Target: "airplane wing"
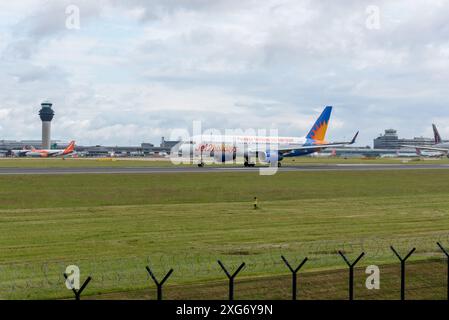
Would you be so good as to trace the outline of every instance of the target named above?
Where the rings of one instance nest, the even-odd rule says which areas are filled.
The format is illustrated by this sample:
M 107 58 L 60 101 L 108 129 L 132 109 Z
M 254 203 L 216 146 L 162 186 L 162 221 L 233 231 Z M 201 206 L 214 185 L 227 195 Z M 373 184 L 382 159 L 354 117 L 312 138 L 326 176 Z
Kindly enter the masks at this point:
M 359 133 L 360 132 L 357 132 L 351 141 L 343 142 L 339 142 L 320 144 L 308 145 L 298 146 L 283 148 L 278 148 L 278 151 L 282 153 L 286 153 L 291 152 L 297 150 L 318 150 L 330 147 L 332 147 L 350 145 L 354 144 L 356 140 Z
M 31 151 L 32 150 L 11 150 L 12 153 L 16 156 L 17 156 L 21 157 L 26 156 L 27 153 Z
M 420 146 L 406 145 L 402 145 L 402 147 L 413 148 L 419 150 L 423 150 L 436 151 L 446 153 L 446 154 L 449 153 L 449 149 L 444 148 L 432 147 Z

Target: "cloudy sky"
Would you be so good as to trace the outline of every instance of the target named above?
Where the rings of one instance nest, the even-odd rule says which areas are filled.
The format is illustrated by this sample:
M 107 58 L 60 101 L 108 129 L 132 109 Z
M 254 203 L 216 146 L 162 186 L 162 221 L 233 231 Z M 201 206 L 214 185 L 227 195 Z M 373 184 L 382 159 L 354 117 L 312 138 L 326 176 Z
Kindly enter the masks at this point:
M 169 137 L 175 128 L 191 128 L 194 120 L 202 120 L 203 129 L 262 128 L 277 128 L 281 135 L 301 136 L 306 133 L 323 106 L 331 104 L 335 107 L 328 138 L 334 140 L 350 138 L 356 130 L 361 130 L 359 145 L 372 144 L 372 139 L 385 129 L 391 127 L 398 129 L 401 136 L 431 136 L 431 122 L 437 123 L 443 136 L 449 137 L 449 1 L 429 0 L 366 1 L 214 0 L 86 0 L 22 0 L 0 1 L 0 139 L 40 139 L 40 121 L 37 114 L 41 102 L 48 99 L 54 103 L 53 138 L 63 140 L 76 139 L 79 144 L 139 144 L 144 141 L 158 143 L 161 136 Z

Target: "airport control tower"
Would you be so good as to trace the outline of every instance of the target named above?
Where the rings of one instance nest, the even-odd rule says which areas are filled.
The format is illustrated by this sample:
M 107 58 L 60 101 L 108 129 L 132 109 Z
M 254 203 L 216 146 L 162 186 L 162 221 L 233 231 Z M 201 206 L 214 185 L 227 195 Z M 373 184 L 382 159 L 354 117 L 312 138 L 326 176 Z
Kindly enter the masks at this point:
M 54 114 L 54 112 L 52 108 L 52 103 L 46 101 L 42 103 L 41 104 L 41 108 L 42 107 L 39 112 L 39 115 L 42 121 L 42 148 L 45 149 L 50 149 L 51 139 L 51 122 L 53 118 Z

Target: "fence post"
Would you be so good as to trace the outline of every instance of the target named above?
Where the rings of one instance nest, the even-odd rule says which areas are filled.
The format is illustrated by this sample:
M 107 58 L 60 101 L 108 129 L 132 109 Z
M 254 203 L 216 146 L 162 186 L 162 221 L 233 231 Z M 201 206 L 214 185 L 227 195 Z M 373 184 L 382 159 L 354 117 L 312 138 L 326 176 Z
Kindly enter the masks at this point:
M 341 251 L 338 251 L 338 252 L 344 260 L 349 267 L 349 278 L 348 282 L 349 292 L 349 300 L 351 300 L 352 301 L 354 297 L 354 280 L 353 282 L 354 276 L 354 267 L 360 260 L 365 254 L 363 251 L 356 260 L 352 263 L 349 262 L 349 261 Z
M 84 282 L 82 286 L 78 290 L 74 288 L 72 288 L 72 290 L 75 296 L 75 300 L 80 300 L 80 296 L 81 294 L 87 286 L 89 282 L 90 282 L 92 278 L 89 276 Z M 68 277 L 68 276 L 65 272 L 64 274 L 63 273 L 64 277 L 66 280 Z
M 447 298 L 449 301 L 449 254 L 442 245 L 438 242 L 437 243 L 437 244 L 446 256 L 447 260 Z
M 297 273 L 307 261 L 308 259 L 307 257 L 303 259 L 303 260 L 296 269 L 293 269 L 289 263 L 284 256 L 281 256 L 282 259 L 292 273 L 292 300 L 296 300 L 297 298 Z
M 151 270 L 149 266 L 145 266 L 147 271 L 150 275 L 156 285 L 157 289 L 157 300 L 162 300 L 162 287 L 163 285 L 172 273 L 174 269 L 170 269 L 163 279 L 159 282 Z
M 401 300 L 405 300 L 405 263 L 407 259 L 411 256 L 416 249 L 417 248 L 413 248 L 405 257 L 406 258 L 402 258 L 394 248 L 393 246 L 390 246 L 391 249 L 398 258 L 400 260 L 401 266 Z
M 237 275 L 243 268 L 245 265 L 244 261 L 232 275 L 227 271 L 227 270 L 220 260 L 217 260 L 218 263 L 225 273 L 229 280 L 229 299 L 231 302 L 234 298 L 234 279 Z

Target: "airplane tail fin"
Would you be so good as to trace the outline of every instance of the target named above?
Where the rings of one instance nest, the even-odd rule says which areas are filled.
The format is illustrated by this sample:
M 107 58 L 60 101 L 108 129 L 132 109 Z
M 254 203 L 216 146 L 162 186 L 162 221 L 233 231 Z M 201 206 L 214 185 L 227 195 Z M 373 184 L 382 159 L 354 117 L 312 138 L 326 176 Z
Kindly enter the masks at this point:
M 325 137 L 327 131 L 328 125 L 332 110 L 332 106 L 326 106 L 324 110 L 313 126 L 309 133 L 307 134 L 306 138 L 309 139 L 318 141 L 322 141 L 326 138 Z
M 63 154 L 67 154 L 73 152 L 75 148 L 75 141 L 71 141 L 69 145 L 68 145 L 66 149 L 64 149 Z
M 435 144 L 438 144 L 442 142 L 442 140 L 437 128 L 435 124 L 432 124 L 434 134 Z

